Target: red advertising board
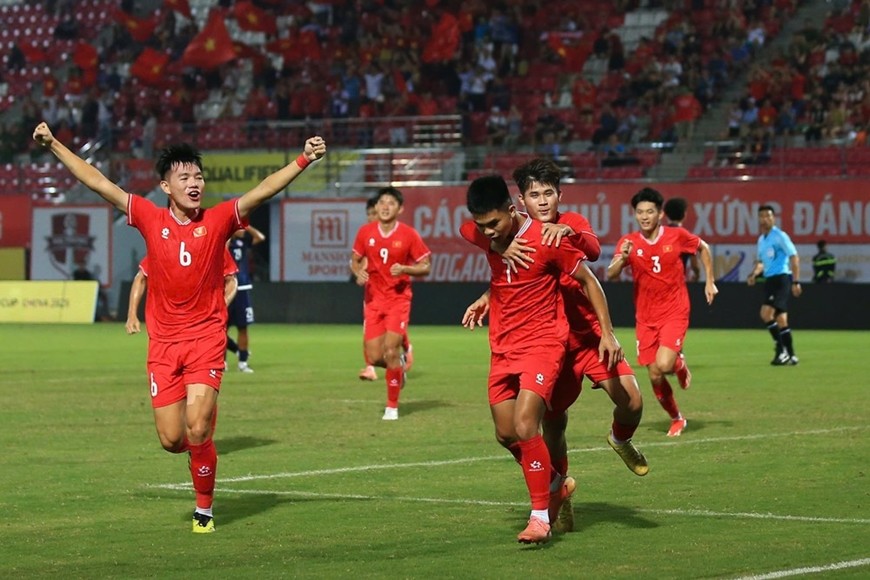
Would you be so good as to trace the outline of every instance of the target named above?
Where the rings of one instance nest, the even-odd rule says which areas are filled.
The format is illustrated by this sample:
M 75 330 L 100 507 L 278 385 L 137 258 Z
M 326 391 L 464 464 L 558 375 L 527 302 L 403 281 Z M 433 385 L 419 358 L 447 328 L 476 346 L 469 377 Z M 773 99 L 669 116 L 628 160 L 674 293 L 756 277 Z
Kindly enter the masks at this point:
M 822 237 L 832 244 L 870 244 L 870 181 L 848 181 L 790 181 L 715 183 L 670 183 L 654 184 L 665 197 L 683 197 L 689 201 L 689 215 L 684 225 L 712 244 L 754 244 L 758 236 L 757 208 L 767 203 L 776 207 L 779 226 L 789 233 L 796 244 L 813 244 Z M 488 279 L 488 266 L 482 254 L 458 236 L 460 224 L 469 217 L 465 207 L 465 186 L 434 188 L 404 188 L 405 208 L 400 219 L 416 228 L 433 252 L 433 266 L 429 281 L 482 281 Z M 564 184 L 561 209 L 577 211 L 587 217 L 605 245 L 614 245 L 621 235 L 635 229 L 635 222 L 630 200 L 640 187 L 634 183 Z
M 0 247 L 30 247 L 32 216 L 32 204 L 30 195 L 2 195 L 0 199 Z

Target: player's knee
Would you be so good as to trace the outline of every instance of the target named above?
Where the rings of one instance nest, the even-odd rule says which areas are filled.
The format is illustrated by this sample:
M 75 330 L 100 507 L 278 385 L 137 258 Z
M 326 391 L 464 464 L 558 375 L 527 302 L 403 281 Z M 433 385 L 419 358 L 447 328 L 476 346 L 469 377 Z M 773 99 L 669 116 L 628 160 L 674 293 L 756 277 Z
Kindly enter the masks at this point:
M 498 443 L 504 448 L 508 449 L 512 446 L 517 442 L 517 437 L 513 434 L 506 434 L 496 431 L 495 436 Z
M 159 440 L 163 449 L 170 453 L 181 453 L 185 451 L 186 447 L 183 436 L 177 435 L 171 435 L 163 433 L 158 433 Z
M 204 420 L 198 420 L 189 425 L 188 424 L 187 435 L 191 444 L 200 444 L 206 441 L 211 434 L 211 426 L 210 421 Z

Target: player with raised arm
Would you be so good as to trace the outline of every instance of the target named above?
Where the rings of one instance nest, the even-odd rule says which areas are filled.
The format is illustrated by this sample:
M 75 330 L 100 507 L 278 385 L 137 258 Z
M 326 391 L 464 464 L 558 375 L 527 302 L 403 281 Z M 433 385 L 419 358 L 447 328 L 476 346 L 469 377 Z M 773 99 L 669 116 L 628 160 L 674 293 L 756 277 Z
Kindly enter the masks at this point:
M 402 351 L 403 336 L 409 323 L 412 297 L 411 277 L 427 276 L 430 271 L 430 252 L 417 231 L 397 220 L 403 209 L 403 195 L 394 187 L 384 187 L 378 191 L 376 206 L 378 219 L 359 228 L 353 247 L 351 269 L 359 285 L 364 286 L 364 324 L 365 358 L 372 364 L 386 368 L 387 401 L 382 420 L 397 420 L 399 396 L 405 381 L 405 364 Z
M 477 178 L 468 188 L 467 205 L 473 221 L 462 224 L 460 231 L 465 239 L 485 251 L 491 270 L 490 292 L 471 304 L 464 313 L 462 324 L 471 329 L 481 324 L 485 314 L 490 316 L 489 338 L 491 354 L 488 395 L 497 441 L 510 451 L 522 468 L 532 507 L 527 527 L 516 537 L 521 544 L 547 542 L 551 536 L 550 505 L 552 470 L 550 455 L 541 433 L 542 418 L 550 405 L 554 386 L 564 359 L 569 329 L 558 285 L 561 273 L 570 275 L 584 286 L 605 331 L 598 350 L 598 359 L 613 367 L 623 358 L 622 350 L 613 334 L 606 302 L 597 280 L 584 263 L 586 256 L 571 244 L 547 246 L 542 240 L 542 224 L 517 211 L 511 201 L 506 182 L 499 175 Z M 534 259 L 518 271 L 502 256 L 515 238 L 523 238 L 526 246 L 534 250 Z
M 705 295 L 708 305 L 712 303 L 718 291 L 714 281 L 712 257 L 708 244 L 684 228 L 662 225 L 664 199 L 659 191 L 646 187 L 635 194 L 631 201 L 640 230 L 623 236 L 617 243 L 617 251 L 607 269 L 607 277 L 612 280 L 618 278 L 625 268 L 629 268 L 633 278 L 638 362 L 647 368 L 653 391 L 660 404 L 672 419 L 667 435 L 672 438 L 681 435 L 687 424 L 685 417 L 681 414 L 666 375 L 675 374 L 682 389 L 689 389 L 692 376 L 686 364 L 682 351 L 689 323 L 690 304 L 685 280 L 686 274 L 681 255 L 698 253 L 705 272 Z
M 54 137 L 47 124 L 42 122 L 33 131 L 33 139 L 54 154 L 79 181 L 127 216 L 127 223 L 139 230 L 144 239 L 149 260 L 149 298 L 145 304 L 149 340 L 147 366 L 149 388 L 158 437 L 164 449 L 172 453 L 189 453 L 189 468 L 196 497 L 192 526 L 193 533 L 209 533 L 215 530 L 212 508 L 218 455 L 212 437 L 214 415 L 224 367 L 227 310 L 224 300 L 223 255 L 227 241 L 235 230 L 246 227 L 249 214 L 284 189 L 312 162 L 326 154 L 326 145 L 321 137 L 312 137 L 305 142 L 303 152 L 292 162 L 270 175 L 241 197 L 225 201 L 207 209 L 202 207 L 205 185 L 200 154 L 189 145 L 173 145 L 162 151 L 156 165 L 161 188 L 169 199 L 169 208 L 158 206 L 144 197 L 127 193 Z

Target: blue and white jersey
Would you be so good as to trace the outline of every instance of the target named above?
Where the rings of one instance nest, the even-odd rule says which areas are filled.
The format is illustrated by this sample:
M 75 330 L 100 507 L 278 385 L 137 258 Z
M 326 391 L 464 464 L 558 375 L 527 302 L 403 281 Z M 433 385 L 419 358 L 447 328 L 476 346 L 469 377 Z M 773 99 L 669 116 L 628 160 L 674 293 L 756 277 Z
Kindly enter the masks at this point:
M 797 254 L 796 248 L 788 235 L 775 225 L 769 233 L 760 235 L 757 244 L 758 259 L 763 265 L 763 277 L 770 277 L 785 274 L 792 274 L 789 263 L 789 258 Z
M 237 277 L 238 285 L 238 290 L 252 290 L 252 280 L 249 267 L 249 251 L 251 247 L 251 241 L 247 233 L 240 238 L 232 237 L 229 243 L 229 249 L 238 269 Z

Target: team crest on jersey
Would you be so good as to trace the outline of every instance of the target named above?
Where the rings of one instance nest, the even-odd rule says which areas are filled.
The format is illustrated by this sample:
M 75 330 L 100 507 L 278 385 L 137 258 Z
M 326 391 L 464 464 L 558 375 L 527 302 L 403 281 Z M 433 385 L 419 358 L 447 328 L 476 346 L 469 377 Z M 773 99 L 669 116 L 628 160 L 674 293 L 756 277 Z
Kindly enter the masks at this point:
M 392 243 L 392 247 L 395 248 L 401 248 L 402 246 L 402 242 L 399 240 L 394 240 Z
M 199 226 L 193 230 L 193 236 L 196 238 L 205 236 L 207 233 L 207 228 L 204 226 Z
M 673 249 L 672 245 L 664 245 L 663 248 L 663 253 L 668 253 L 673 251 Z
M 161 232 L 161 237 L 164 239 L 168 239 L 169 237 L 170 232 L 168 228 L 163 228 Z

